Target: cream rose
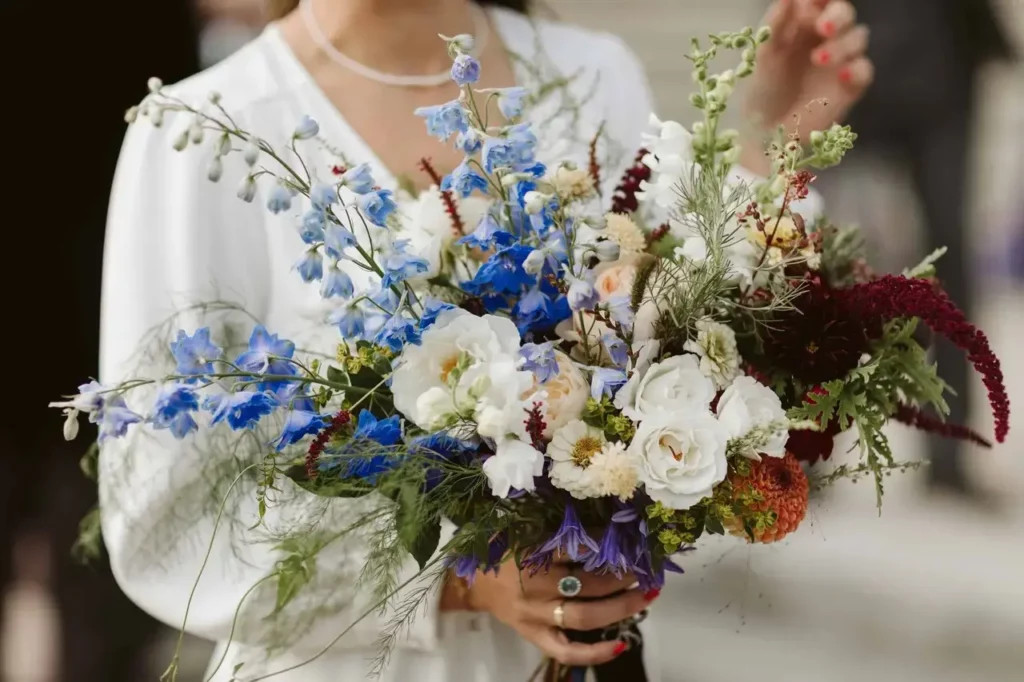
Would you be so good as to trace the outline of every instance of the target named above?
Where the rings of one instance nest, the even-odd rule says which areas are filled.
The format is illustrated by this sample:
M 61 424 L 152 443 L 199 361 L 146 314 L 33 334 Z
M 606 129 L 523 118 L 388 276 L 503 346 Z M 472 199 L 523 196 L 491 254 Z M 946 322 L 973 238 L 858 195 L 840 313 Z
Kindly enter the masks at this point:
M 534 378 L 534 388 L 526 394 L 524 402 L 528 407 L 534 401 L 543 403 L 546 427 L 543 436 L 548 440 L 556 430 L 581 416 L 590 394 L 590 386 L 584 375 L 572 360 L 566 354 L 556 351 L 555 356 L 559 372 L 541 386 Z
M 651 498 L 671 509 L 686 510 L 712 494 L 714 487 L 725 479 L 727 472 L 726 446 L 730 436 L 724 427 L 709 411 L 699 412 L 663 413 L 642 421 L 628 449 L 628 453 L 636 458 L 639 478 Z
M 651 365 L 645 373 L 635 372 L 616 396 L 614 403 L 625 415 L 634 421 L 640 421 L 661 413 L 675 414 L 707 411 L 716 393 L 714 383 L 702 373 L 696 356 L 688 354 L 672 357 Z

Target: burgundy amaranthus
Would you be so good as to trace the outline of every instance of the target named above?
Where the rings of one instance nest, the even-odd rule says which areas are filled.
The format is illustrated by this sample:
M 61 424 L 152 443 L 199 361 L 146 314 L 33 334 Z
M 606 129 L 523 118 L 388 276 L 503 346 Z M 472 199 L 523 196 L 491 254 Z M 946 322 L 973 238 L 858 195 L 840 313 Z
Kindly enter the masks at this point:
M 447 213 L 451 221 L 453 234 L 457 237 L 462 237 L 464 234 L 464 224 L 459 214 L 457 206 L 451 192 L 446 190 L 441 190 L 442 179 L 430 162 L 428 158 L 422 158 L 420 162 L 420 167 L 431 179 L 438 188 Z
M 640 149 L 632 165 L 625 173 L 620 183 L 616 188 L 612 198 L 611 212 L 622 214 L 636 211 L 639 205 L 636 194 L 640 189 L 641 183 L 650 179 L 652 170 L 641 162 L 648 152 L 646 149 Z
M 600 165 L 597 159 L 597 147 L 598 141 L 603 131 L 603 123 L 592 139 L 589 146 L 589 157 L 588 172 L 594 184 L 594 187 L 599 196 L 601 195 L 601 186 Z
M 314 440 L 310 443 L 305 460 L 307 479 L 311 481 L 317 478 L 317 465 L 324 449 L 334 434 L 351 421 L 351 414 L 346 410 L 342 410 L 333 416 L 325 418 L 326 426 L 319 432 Z
M 983 437 L 965 426 L 947 423 L 924 413 L 917 408 L 901 404 L 894 416 L 895 420 L 926 432 L 935 433 L 943 437 L 969 441 L 985 447 L 991 447 L 991 443 Z
M 542 411 L 542 403 L 535 402 L 530 410 L 526 410 L 527 416 L 525 422 L 526 430 L 531 439 L 533 447 L 544 453 L 544 441 L 543 434 L 547 427 Z
M 969 360 L 981 376 L 988 392 L 988 399 L 994 416 L 996 441 L 1004 443 L 1009 427 L 1009 402 L 999 361 L 991 349 L 987 337 L 969 322 L 944 291 L 925 280 L 889 275 L 879 279 L 854 286 L 839 292 L 847 308 L 863 319 L 891 320 L 902 317 L 918 317 L 935 333 L 944 336 L 967 354 Z

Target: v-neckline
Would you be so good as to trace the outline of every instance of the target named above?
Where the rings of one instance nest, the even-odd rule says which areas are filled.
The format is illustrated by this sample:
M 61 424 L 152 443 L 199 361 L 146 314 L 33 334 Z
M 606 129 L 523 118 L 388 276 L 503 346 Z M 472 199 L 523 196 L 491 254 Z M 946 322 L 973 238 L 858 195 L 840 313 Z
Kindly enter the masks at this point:
M 329 121 L 317 116 L 321 129 L 328 128 L 326 139 L 332 139 L 335 135 L 348 141 L 344 148 L 347 156 L 351 156 L 353 161 L 368 163 L 374 172 L 374 177 L 379 186 L 396 191 L 401 187 L 399 177 L 385 164 L 377 153 L 359 132 L 355 129 L 332 101 L 284 38 L 278 25 L 274 22 L 267 25 L 264 31 L 289 70 L 300 80 L 307 84 L 307 93 L 316 109 L 329 113 Z M 518 24 L 529 20 L 509 10 L 491 7 L 485 8 L 495 33 L 509 53 L 523 55 L 528 48 L 529 38 Z M 523 86 L 525 72 L 518 59 L 511 59 L 515 85 Z

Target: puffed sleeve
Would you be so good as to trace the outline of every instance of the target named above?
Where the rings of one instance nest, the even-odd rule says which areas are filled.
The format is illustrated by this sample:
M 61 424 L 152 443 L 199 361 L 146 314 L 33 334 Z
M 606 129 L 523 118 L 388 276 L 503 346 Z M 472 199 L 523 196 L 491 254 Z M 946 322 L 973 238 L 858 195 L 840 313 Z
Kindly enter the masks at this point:
M 105 440 L 99 457 L 102 530 L 116 579 L 128 596 L 149 614 L 177 629 L 184 625 L 191 634 L 252 647 L 318 651 L 349 626 L 353 627 L 334 649 L 372 649 L 392 614 L 373 610 L 372 591 L 356 584 L 368 554 L 366 536 L 341 533 L 354 519 L 363 518 L 378 500 L 324 500 L 300 489 L 287 478 L 267 492 L 267 510 L 260 524 L 258 512 L 260 465 L 277 431 L 237 432 L 207 427 L 199 414 L 200 430 L 178 441 L 167 431 L 136 424 L 126 438 Z M 273 291 L 267 235 L 269 221 L 258 197 L 251 205 L 237 198 L 234 185 L 248 170 L 237 152 L 226 158 L 221 186 L 206 179 L 212 149 L 172 150 L 173 129 L 156 129 L 146 120 L 132 126 L 124 143 L 112 191 L 104 264 L 101 333 L 101 382 L 111 384 L 130 378 L 163 376 L 175 367 L 167 346 L 175 331 L 210 326 L 212 338 L 230 353 L 245 345 L 251 328 L 268 312 Z M 436 596 L 429 596 L 400 646 L 427 651 L 436 646 Z M 297 595 L 281 610 L 277 598 L 291 588 L 282 582 L 278 571 L 291 556 Z M 142 390 L 128 394 L 128 405 L 144 416 L 153 396 Z M 400 580 L 415 572 L 415 563 L 405 562 Z

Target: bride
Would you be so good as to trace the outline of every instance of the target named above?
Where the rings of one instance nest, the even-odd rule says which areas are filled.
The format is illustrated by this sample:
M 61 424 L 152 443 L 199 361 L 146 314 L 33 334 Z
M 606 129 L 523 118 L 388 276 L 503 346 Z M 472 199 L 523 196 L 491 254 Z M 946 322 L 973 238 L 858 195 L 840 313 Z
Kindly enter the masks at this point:
M 243 462 L 260 461 L 260 441 L 225 447 L 214 439 L 176 441 L 138 431 L 136 437 L 103 445 L 100 464 L 103 532 L 115 575 L 125 592 L 152 616 L 220 644 L 206 679 L 303 681 L 367 679 L 378 638 L 395 637 L 396 645 L 383 679 L 397 681 L 487 680 L 523 682 L 544 655 L 574 665 L 600 664 L 622 653 L 617 643 L 570 643 L 555 623 L 574 629 L 596 629 L 630 617 L 651 606 L 658 593 L 629 590 L 630 578 L 588 577 L 584 595 L 607 599 L 561 604 L 556 584 L 565 567 L 531 578 L 506 567 L 495 576 L 479 574 L 470 587 L 455 578 L 429 599 L 406 632 L 393 632 L 394 611 L 373 611 L 370 590 L 358 582 L 370 541 L 349 533 L 326 545 L 313 560 L 280 530 L 305 522 L 313 537 L 330 538 L 358 502 L 347 500 L 324 502 L 298 490 L 267 491 L 265 522 L 255 528 L 257 490 L 217 484 L 234 478 Z M 590 141 L 601 128 L 603 194 L 606 198 L 640 146 L 653 101 L 640 62 L 619 38 L 530 17 L 526 0 L 277 0 L 275 19 L 256 39 L 219 65 L 169 89 L 178 97 L 199 105 L 213 92 L 238 125 L 276 143 L 289 141 L 296 122 L 307 114 L 319 123 L 319 136 L 305 152 L 322 171 L 368 161 L 377 183 L 398 192 L 414 244 L 450 228 L 424 159 L 442 176 L 461 162 L 461 155 L 428 136 L 413 110 L 457 97 L 441 35 L 472 34 L 483 70 L 482 88 L 523 86 L 533 103 L 525 115 L 540 139 L 540 160 L 572 158 L 586 164 Z M 288 273 L 303 251 L 296 213 L 271 213 L 206 180 L 210 153 L 175 153 L 171 143 L 179 132 L 170 117 L 164 126 L 134 125 L 125 140 L 112 194 L 105 260 L 102 325 L 102 382 L 159 371 L 167 353 L 138 353 L 139 348 L 167 348 L 160 327 L 173 315 L 173 329 L 213 325 L 219 337 L 243 340 L 254 319 L 305 349 L 330 353 L 339 337 L 319 296 Z M 744 118 L 760 124 L 747 132 L 741 164 L 749 173 L 768 173 L 760 138 L 761 130 L 798 120 L 801 132 L 826 128 L 856 101 L 872 79 L 872 65 L 865 55 L 868 33 L 845 0 L 777 0 L 768 11 L 774 38 L 762 47 Z M 486 208 L 471 196 L 458 209 L 470 227 Z M 227 157 L 224 178 L 245 176 L 238 154 Z M 282 580 L 282 566 L 301 564 L 300 583 Z M 829 107 L 807 105 L 817 98 L 828 98 Z M 646 667 L 657 679 L 658 662 L 649 660 Z M 193 300 L 237 303 L 188 305 Z M 351 631 L 324 651 L 349 626 Z

